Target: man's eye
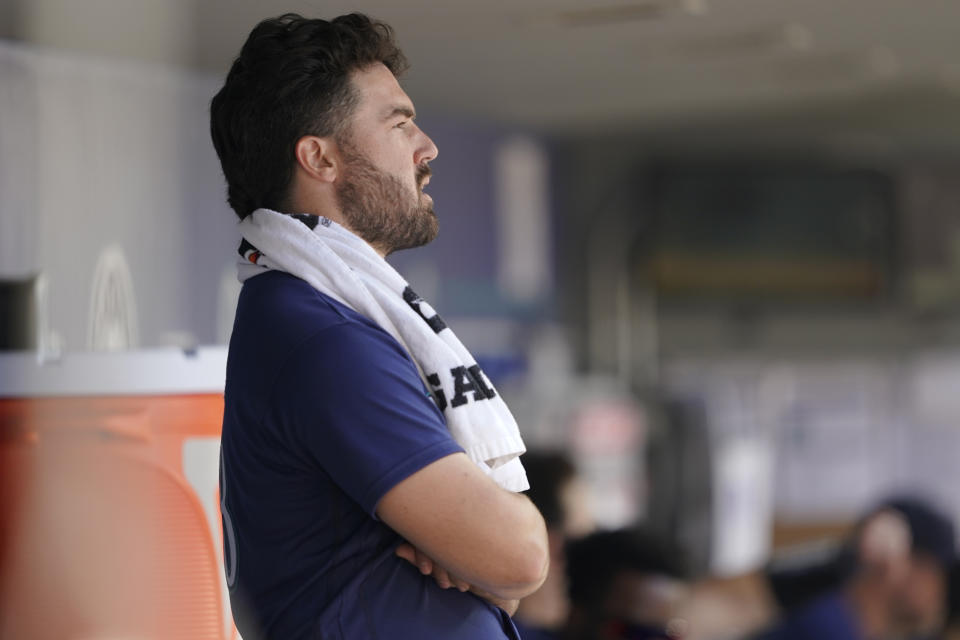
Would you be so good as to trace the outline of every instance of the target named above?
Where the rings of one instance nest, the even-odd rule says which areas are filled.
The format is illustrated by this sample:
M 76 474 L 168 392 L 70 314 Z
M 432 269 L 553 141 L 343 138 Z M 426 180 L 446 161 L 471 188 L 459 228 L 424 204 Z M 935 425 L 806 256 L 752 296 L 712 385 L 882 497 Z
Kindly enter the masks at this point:
M 409 123 L 409 120 L 405 120 L 400 122 L 395 126 L 398 128 L 402 128 L 406 127 Z

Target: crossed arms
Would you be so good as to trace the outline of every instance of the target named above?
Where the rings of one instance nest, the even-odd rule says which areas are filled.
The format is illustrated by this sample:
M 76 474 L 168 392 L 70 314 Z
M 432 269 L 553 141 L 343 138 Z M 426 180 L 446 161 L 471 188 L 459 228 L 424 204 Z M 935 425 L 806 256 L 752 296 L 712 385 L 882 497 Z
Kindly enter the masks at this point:
M 546 577 L 548 566 L 547 536 L 543 518 L 526 496 L 507 491 L 499 487 L 461 452 L 437 460 L 403 480 L 384 495 L 376 509 L 379 518 L 409 542 L 410 546 L 401 546 L 397 554 L 418 565 L 422 572 L 434 575 L 440 585 L 468 588 L 512 613 L 517 600 L 537 590 Z

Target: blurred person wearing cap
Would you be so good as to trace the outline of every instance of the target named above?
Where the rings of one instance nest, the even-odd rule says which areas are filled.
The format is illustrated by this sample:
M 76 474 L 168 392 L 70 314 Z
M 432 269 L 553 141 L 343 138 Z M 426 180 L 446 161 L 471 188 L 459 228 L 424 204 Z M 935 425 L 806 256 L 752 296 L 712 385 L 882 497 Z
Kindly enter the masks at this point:
M 550 568 L 546 579 L 539 589 L 520 601 L 514 620 L 523 640 L 554 640 L 559 638 L 568 617 L 570 608 L 566 570 L 565 547 L 571 541 L 581 538 L 593 530 L 594 525 L 588 502 L 586 488 L 578 476 L 575 466 L 568 455 L 559 451 L 539 451 L 529 450 L 522 458 L 531 487 L 527 494 L 540 511 L 546 521 L 550 562 Z
M 842 585 L 812 600 L 786 616 L 782 622 L 759 636 L 757 640 L 865 640 L 933 637 L 942 630 L 946 617 L 949 574 L 955 562 L 955 537 L 953 523 L 926 502 L 913 497 L 898 497 L 882 503 L 861 520 L 856 527 L 842 565 L 846 564 Z
M 687 585 L 684 579 L 680 554 L 670 545 L 648 530 L 640 527 L 608 531 L 600 531 L 570 543 L 567 550 L 567 566 L 571 609 L 563 640 L 675 640 L 684 638 L 687 626 L 684 620 L 676 617 L 675 611 L 686 595 Z
M 943 631 L 939 636 L 942 640 L 960 640 L 960 558 L 952 564 L 950 571 L 948 581 L 947 608 L 946 621 Z
M 510 615 L 520 598 L 538 589 L 549 566 L 544 519 L 522 491 L 528 487 L 519 456 L 524 449 L 514 418 L 478 365 L 446 324 L 385 260 L 388 254 L 432 242 L 439 228 L 431 197 L 424 191 L 438 147 L 417 125 L 413 103 L 397 82 L 407 63 L 388 26 L 356 12 L 327 21 L 290 14 L 262 21 L 253 29 L 210 107 L 212 138 L 226 178 L 228 201 L 239 217 L 242 288 L 229 347 L 220 470 L 225 566 L 234 618 L 244 639 L 265 638 L 518 640 Z

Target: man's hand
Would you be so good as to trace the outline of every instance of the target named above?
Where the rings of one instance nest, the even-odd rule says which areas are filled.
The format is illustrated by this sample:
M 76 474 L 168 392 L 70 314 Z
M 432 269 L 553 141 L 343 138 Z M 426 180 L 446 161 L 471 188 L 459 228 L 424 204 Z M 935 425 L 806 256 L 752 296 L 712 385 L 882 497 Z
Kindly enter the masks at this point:
M 411 563 L 424 575 L 431 575 L 442 589 L 454 587 L 463 592 L 469 591 L 507 612 L 511 617 L 518 608 L 519 600 L 505 600 L 492 595 L 458 578 L 442 567 L 431 558 L 409 543 L 404 542 L 399 545 L 395 552 L 397 556 Z
M 421 551 L 409 543 L 404 542 L 399 545 L 395 552 L 397 556 L 406 560 L 419 569 L 422 574 L 432 576 L 440 587 L 444 589 L 455 587 L 463 593 L 471 589 L 471 585 L 453 575 Z

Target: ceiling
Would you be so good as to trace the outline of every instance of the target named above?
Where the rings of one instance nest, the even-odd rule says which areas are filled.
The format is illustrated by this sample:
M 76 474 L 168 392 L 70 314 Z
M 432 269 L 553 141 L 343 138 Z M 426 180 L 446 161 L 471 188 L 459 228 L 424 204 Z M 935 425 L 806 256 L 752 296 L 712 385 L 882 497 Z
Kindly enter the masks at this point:
M 908 143 L 923 146 L 960 142 L 960 2 L 953 0 L 612 0 L 488 0 L 484 2 L 407 0 L 326 1 L 204 0 L 198 6 L 201 38 L 196 59 L 201 67 L 223 73 L 251 27 L 264 16 L 292 9 L 313 16 L 330 17 L 355 9 L 391 23 L 413 66 L 403 83 L 422 111 L 465 114 L 563 135 L 636 129 L 672 131 L 765 126 L 769 135 L 823 136 L 825 145 L 882 148 L 887 145 Z
M 252 27 L 264 17 L 290 11 L 327 18 L 357 9 L 391 23 L 413 67 L 403 81 L 421 112 L 458 114 L 561 135 L 634 130 L 649 132 L 738 132 L 748 126 L 758 136 L 821 136 L 830 144 L 876 147 L 901 144 L 960 146 L 960 2 L 953 0 L 489 0 L 483 2 L 408 0 L 138 0 L 133 4 L 174 3 L 184 8 L 185 22 L 195 35 L 187 64 L 223 75 Z M 19 0 L 73 8 L 77 2 L 128 7 L 131 0 Z

